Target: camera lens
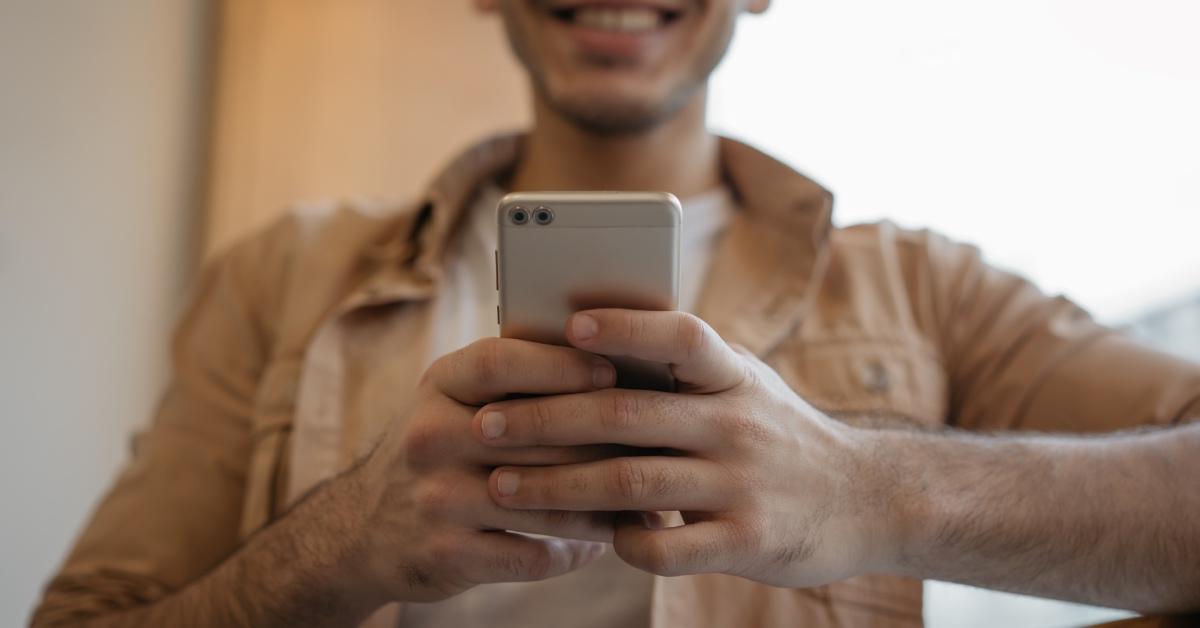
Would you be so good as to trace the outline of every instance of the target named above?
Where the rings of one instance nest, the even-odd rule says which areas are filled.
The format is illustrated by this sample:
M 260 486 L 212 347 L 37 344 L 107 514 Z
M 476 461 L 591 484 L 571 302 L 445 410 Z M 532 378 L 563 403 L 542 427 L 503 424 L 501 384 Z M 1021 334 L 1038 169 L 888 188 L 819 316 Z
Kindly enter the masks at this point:
M 549 208 L 543 207 L 538 207 L 534 212 L 534 218 L 537 223 L 541 225 L 546 225 L 552 222 L 554 217 L 553 213 Z
M 525 225 L 529 220 L 529 213 L 524 207 L 514 207 L 510 212 L 510 220 L 517 225 Z

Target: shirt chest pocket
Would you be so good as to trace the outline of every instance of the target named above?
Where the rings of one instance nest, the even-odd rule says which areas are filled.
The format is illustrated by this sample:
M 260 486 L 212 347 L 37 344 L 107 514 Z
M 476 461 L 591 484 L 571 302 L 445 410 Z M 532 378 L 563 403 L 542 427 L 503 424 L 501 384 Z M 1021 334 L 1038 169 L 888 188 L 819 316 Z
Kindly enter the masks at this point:
M 814 406 L 834 416 L 867 420 L 898 420 L 932 426 L 944 424 L 949 401 L 945 370 L 935 350 L 917 340 L 902 340 L 862 338 L 829 338 L 799 341 L 781 348 L 769 362 L 793 389 Z

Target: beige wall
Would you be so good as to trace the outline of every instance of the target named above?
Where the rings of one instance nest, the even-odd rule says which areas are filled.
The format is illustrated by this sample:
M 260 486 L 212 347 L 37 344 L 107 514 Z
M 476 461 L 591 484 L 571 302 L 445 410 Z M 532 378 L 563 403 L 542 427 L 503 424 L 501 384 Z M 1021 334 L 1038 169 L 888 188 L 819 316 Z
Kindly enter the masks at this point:
M 257 0 L 224 0 L 221 20 L 214 160 L 211 174 L 206 246 L 208 251 L 273 218 L 290 202 L 365 195 L 400 199 L 412 194 L 455 151 L 489 131 L 519 126 L 526 120 L 524 86 L 518 70 L 506 48 L 498 18 L 476 14 L 470 0 Z
M 0 416 L 5 434 L 0 440 L 0 626 L 23 626 L 37 592 L 125 456 L 131 430 L 149 417 L 164 379 L 167 336 L 193 257 L 201 140 L 211 11 L 209 0 L 0 0 Z

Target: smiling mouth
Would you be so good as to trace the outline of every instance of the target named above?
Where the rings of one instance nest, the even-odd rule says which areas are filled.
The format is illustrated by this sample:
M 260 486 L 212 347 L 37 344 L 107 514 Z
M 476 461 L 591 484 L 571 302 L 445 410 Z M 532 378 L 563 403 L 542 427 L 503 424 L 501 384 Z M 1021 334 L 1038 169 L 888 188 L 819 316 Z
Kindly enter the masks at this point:
M 550 9 L 550 15 L 559 22 L 570 25 L 600 31 L 635 34 L 656 31 L 678 20 L 682 16 L 680 11 L 650 7 L 624 6 L 581 6 L 575 7 Z

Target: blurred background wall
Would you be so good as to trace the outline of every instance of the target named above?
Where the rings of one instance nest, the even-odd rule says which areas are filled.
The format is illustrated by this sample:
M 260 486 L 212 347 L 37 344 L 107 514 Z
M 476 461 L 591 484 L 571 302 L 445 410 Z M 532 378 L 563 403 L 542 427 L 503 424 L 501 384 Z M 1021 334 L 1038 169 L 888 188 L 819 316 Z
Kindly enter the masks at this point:
M 167 334 L 197 260 L 271 219 L 292 202 L 354 195 L 407 197 L 456 151 L 481 135 L 527 123 L 525 88 L 494 21 L 473 14 L 469 0 L 0 0 L 0 421 L 0 493 L 5 498 L 0 543 L 0 626 L 21 625 L 40 587 L 125 455 L 130 432 L 149 417 L 165 375 Z M 1200 356 L 1196 294 L 1200 294 L 1200 164 L 1193 147 L 1200 145 L 1200 86 L 1194 76 L 1200 41 L 1191 35 L 1200 7 L 1189 0 L 1012 0 L 1002 3 L 962 3 L 957 0 L 776 2 L 765 18 L 745 20 L 729 58 L 714 78 L 713 125 L 767 148 L 838 191 L 840 223 L 891 217 L 907 226 L 928 226 L 983 246 L 990 259 L 1078 300 L 1112 324 L 1133 324 L 1166 349 Z M 1116 616 L 1109 611 L 934 583 L 927 594 L 929 626 L 1068 626 Z
M 453 153 L 488 133 L 524 125 L 528 119 L 523 79 L 507 51 L 498 22 L 476 14 L 470 0 L 331 0 L 298 2 L 294 0 L 225 0 L 219 46 L 219 84 L 215 110 L 214 155 L 206 228 L 206 248 L 210 251 L 274 217 L 289 203 L 352 195 L 404 198 L 416 193 L 428 179 Z
M 4 432 L 0 440 L 0 626 L 23 626 L 38 591 L 125 456 L 132 429 L 146 421 L 164 380 L 166 337 L 195 256 L 211 46 L 211 5 L 207 0 L 1 0 L 0 5 L 0 416 Z

